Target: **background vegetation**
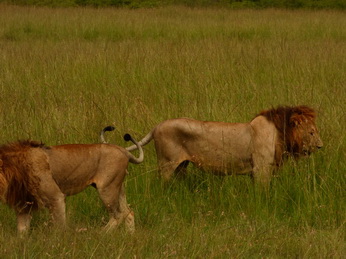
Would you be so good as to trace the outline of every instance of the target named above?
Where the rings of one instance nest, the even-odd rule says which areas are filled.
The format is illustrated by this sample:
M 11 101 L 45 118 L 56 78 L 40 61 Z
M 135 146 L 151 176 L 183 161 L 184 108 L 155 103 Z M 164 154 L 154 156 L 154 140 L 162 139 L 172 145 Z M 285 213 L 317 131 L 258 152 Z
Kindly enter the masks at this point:
M 118 132 L 106 135 L 111 142 L 126 146 L 121 137 L 126 131 L 139 139 L 160 121 L 175 117 L 192 117 L 196 119 L 235 122 L 247 122 L 260 111 L 281 104 L 290 105 L 307 104 L 319 111 L 318 124 L 325 147 L 309 158 L 295 162 L 289 160 L 273 180 L 270 196 L 266 199 L 254 190 L 249 177 L 227 177 L 221 180 L 190 167 L 188 179 L 163 187 L 157 177 L 157 168 L 153 143 L 145 147 L 146 160 L 140 165 L 131 165 L 126 182 L 128 201 L 135 212 L 137 231 L 131 237 L 121 227 L 115 233 L 106 234 L 101 231 L 108 218 L 95 191 L 91 189 L 67 199 L 68 232 L 60 232 L 48 227 L 49 217 L 45 211 L 35 214 L 31 234 L 23 240 L 17 240 L 15 214 L 5 206 L 1 204 L 0 219 L 0 258 L 164 258 L 168 257 L 209 258 L 342 258 L 345 254 L 345 188 L 346 122 L 345 118 L 346 46 L 346 17 L 344 12 L 335 11 L 235 10 L 175 7 L 152 9 L 117 9 L 22 7 L 0 5 L 0 137 L 2 143 L 28 138 L 42 141 L 49 145 L 68 143 L 99 143 L 98 133 L 106 125 L 115 123 Z
M 346 2 L 343 0 L 0 0 L 0 2 L 23 5 L 53 6 L 55 7 L 60 6 L 87 6 L 85 5 L 103 7 L 107 6 L 124 7 L 136 8 L 145 7 L 154 7 L 176 5 L 183 5 L 193 7 L 209 7 L 254 8 L 266 8 L 270 7 L 281 8 L 319 8 L 346 9 Z

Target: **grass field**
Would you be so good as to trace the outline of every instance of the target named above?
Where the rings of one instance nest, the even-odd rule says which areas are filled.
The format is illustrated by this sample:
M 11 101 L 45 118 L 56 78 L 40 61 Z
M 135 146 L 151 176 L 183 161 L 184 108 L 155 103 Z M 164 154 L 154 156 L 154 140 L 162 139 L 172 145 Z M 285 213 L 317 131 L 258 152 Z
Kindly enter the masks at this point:
M 330 11 L 240 10 L 207 9 L 176 7 L 138 10 L 73 8 L 60 9 L 20 7 L 0 5 L 0 102 L 1 142 L 5 143 L 19 139 L 36 139 L 50 145 L 66 143 L 99 143 L 98 133 L 105 125 L 116 124 L 117 132 L 106 135 L 110 142 L 126 146 L 121 137 L 126 131 L 139 139 L 162 120 L 177 117 L 192 117 L 197 119 L 233 122 L 247 122 L 260 111 L 278 105 L 310 105 L 318 111 L 318 124 L 325 147 L 309 158 L 296 162 L 289 160 L 273 180 L 269 197 L 265 198 L 254 190 L 250 178 L 229 176 L 222 180 L 189 167 L 189 175 L 185 181 L 174 181 L 169 187 L 162 187 L 158 178 L 155 151 L 152 143 L 145 147 L 145 161 L 140 165 L 130 165 L 126 185 L 127 199 L 136 216 L 136 234 L 130 235 L 121 227 L 114 233 L 106 234 L 101 231 L 108 218 L 95 190 L 90 189 L 67 199 L 68 232 L 61 232 L 48 227 L 49 216 L 45 210 L 35 214 L 30 235 L 23 240 L 17 239 L 15 214 L 4 205 L 0 207 L 0 258 L 266 258 L 342 258 L 346 255 L 345 239 L 346 103 L 346 12 Z

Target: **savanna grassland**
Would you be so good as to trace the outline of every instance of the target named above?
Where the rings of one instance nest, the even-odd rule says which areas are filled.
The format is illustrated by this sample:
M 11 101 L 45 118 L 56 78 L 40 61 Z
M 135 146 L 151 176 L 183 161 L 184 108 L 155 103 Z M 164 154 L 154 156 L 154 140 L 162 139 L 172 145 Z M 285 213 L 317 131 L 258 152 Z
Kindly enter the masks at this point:
M 153 142 L 145 147 L 145 161 L 139 165 L 130 165 L 126 183 L 127 199 L 136 216 L 136 234 L 130 235 L 121 227 L 114 233 L 105 234 L 101 229 L 109 218 L 94 189 L 88 189 L 80 194 L 67 198 L 67 214 L 69 229 L 63 233 L 50 227 L 48 213 L 44 211 L 35 214 L 30 233 L 25 239 L 17 239 L 15 214 L 4 205 L 0 207 L 0 258 L 268 258 L 343 258 L 346 253 L 345 242 L 346 100 L 346 14 L 341 11 L 275 10 L 233 10 L 210 8 L 169 7 L 153 9 L 116 9 L 24 7 L 0 5 L 0 130 L 1 144 L 20 139 L 35 139 L 50 145 L 66 143 L 99 143 L 99 132 L 105 125 L 114 124 L 117 128 L 117 132 L 107 134 L 108 141 L 124 146 L 129 145 L 120 138 L 128 131 L 138 140 L 163 119 L 178 117 L 192 117 L 197 119 L 233 122 L 245 122 L 251 120 L 259 111 L 279 105 L 310 105 L 318 111 L 318 124 L 325 147 L 310 157 L 297 162 L 289 160 L 272 181 L 269 197 L 264 197 L 254 189 L 250 178 L 232 176 L 220 179 L 189 167 L 189 176 L 183 181 L 174 181 L 168 186 L 162 186 L 157 176 L 156 159 Z

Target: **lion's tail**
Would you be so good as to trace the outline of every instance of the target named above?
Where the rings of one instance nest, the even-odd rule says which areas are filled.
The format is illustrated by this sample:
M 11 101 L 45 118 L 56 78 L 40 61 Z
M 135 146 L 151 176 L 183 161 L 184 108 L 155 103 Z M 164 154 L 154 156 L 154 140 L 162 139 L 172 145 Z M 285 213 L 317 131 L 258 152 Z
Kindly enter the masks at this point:
M 102 130 L 100 133 L 100 138 L 102 143 L 108 143 L 105 139 L 104 135 L 106 131 L 112 131 L 116 128 L 112 126 L 108 126 L 103 129 Z
M 137 158 L 129 152 L 128 151 L 129 159 L 129 160 L 131 163 L 138 164 L 142 162 L 143 162 L 144 158 L 144 153 L 142 148 L 140 144 L 135 140 L 134 140 L 130 134 L 125 134 L 124 136 L 124 140 L 127 141 L 131 140 L 135 145 L 137 149 L 138 147 L 139 153 L 139 157 Z
M 138 142 L 139 146 L 143 146 L 149 143 L 153 138 L 153 134 L 154 130 L 153 130 L 147 134 L 143 139 Z M 135 150 L 139 147 L 137 145 L 133 145 L 128 147 L 127 146 L 126 150 L 131 151 Z

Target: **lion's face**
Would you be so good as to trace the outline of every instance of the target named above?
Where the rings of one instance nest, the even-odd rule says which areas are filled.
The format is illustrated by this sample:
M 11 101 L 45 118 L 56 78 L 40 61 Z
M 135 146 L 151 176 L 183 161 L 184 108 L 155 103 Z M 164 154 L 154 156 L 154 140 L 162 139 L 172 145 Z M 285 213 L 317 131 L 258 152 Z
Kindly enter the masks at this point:
M 294 135 L 296 150 L 294 151 L 300 155 L 307 156 L 314 152 L 318 149 L 323 147 L 323 143 L 320 137 L 316 126 L 313 120 L 304 120 L 302 123 L 302 121 L 297 125 L 295 127 L 293 135 Z

